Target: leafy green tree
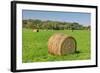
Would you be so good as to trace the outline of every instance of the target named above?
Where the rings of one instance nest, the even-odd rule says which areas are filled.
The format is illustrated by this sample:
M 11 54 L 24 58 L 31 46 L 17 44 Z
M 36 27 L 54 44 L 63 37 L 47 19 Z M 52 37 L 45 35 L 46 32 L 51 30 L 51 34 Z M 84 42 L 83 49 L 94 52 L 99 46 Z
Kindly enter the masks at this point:
M 23 28 L 27 28 L 36 29 L 45 29 L 49 30 L 47 29 L 52 30 L 65 30 L 63 29 L 68 30 L 72 30 L 72 31 L 76 30 L 80 30 L 81 28 L 81 30 L 86 29 L 90 29 L 90 26 L 86 27 L 83 26 L 76 22 L 70 23 L 72 22 L 66 22 L 54 21 L 46 20 L 48 21 L 34 20 L 31 19 L 27 20 L 23 20 L 22 24 L 23 22 Z

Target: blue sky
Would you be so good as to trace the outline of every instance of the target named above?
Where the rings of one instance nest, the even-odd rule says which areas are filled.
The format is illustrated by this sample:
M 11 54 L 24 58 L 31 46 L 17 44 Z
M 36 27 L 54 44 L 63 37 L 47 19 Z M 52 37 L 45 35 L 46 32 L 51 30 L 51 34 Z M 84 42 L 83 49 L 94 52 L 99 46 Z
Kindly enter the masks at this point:
M 77 22 L 83 25 L 90 25 L 91 14 L 90 13 L 86 13 L 72 12 L 63 12 L 49 11 L 43 11 L 29 10 L 23 10 L 22 16 L 23 14 L 23 19 L 36 19 L 45 20 L 43 21 L 48 20 L 58 21 L 65 22 Z

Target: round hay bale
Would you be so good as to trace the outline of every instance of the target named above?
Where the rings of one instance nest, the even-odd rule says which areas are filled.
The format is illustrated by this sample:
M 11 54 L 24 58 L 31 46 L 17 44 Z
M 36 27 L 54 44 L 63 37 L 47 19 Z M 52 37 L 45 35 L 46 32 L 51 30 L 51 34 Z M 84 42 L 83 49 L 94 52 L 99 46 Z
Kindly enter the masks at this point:
M 39 29 L 33 29 L 33 32 L 39 32 Z
M 75 53 L 76 49 L 76 40 L 71 36 L 70 36 L 63 34 L 55 34 L 51 36 L 48 41 L 48 51 L 50 54 L 59 55 L 63 55 L 73 53 Z

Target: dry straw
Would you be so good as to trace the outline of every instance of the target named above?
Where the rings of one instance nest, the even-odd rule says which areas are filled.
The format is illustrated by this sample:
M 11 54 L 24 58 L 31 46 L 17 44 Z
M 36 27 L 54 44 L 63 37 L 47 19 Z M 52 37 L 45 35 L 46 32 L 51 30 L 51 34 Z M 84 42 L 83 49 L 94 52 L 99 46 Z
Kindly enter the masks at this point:
M 33 32 L 39 32 L 39 29 L 33 29 Z
M 76 41 L 72 36 L 64 35 L 66 34 L 57 33 L 59 34 L 55 34 L 50 37 L 48 43 L 48 51 L 50 54 L 59 55 L 63 55 L 73 53 L 76 51 Z

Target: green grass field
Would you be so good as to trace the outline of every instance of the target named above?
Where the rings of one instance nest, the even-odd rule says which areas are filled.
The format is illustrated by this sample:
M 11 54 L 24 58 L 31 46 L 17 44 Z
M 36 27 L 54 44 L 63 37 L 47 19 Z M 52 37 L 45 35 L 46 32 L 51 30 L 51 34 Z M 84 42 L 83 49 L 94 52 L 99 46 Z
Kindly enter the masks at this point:
M 72 60 L 83 60 L 90 59 L 90 31 L 88 30 L 74 30 L 73 32 L 70 30 L 58 30 L 50 31 L 52 30 L 46 31 L 40 30 L 40 32 L 32 32 L 32 30 L 30 29 L 24 29 L 23 27 L 22 36 L 22 59 L 23 63 L 36 62 L 42 62 L 53 61 L 57 61 Z M 79 53 L 77 53 L 61 56 L 55 56 L 48 53 L 48 49 L 47 44 L 49 43 L 47 43 L 50 36 L 54 34 L 55 33 L 64 33 L 72 36 L 76 39 L 77 43 L 77 51 L 79 51 Z

